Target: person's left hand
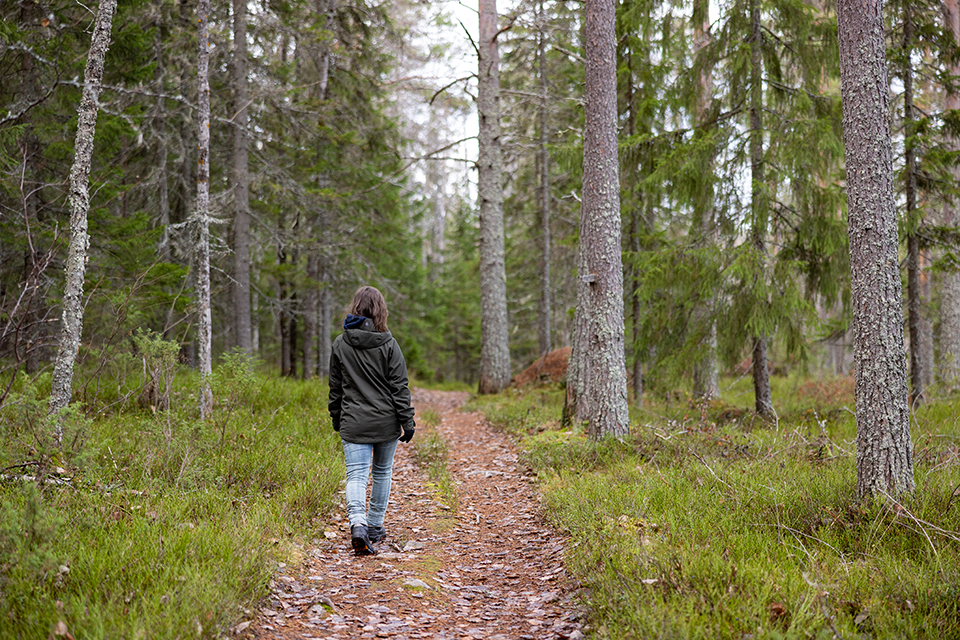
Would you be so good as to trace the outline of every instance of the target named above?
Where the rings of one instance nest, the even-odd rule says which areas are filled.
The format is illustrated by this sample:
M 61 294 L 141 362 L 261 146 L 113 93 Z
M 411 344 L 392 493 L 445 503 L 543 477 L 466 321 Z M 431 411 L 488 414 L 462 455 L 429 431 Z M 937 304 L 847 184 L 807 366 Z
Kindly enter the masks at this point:
M 414 420 L 411 420 L 406 424 L 402 426 L 403 432 L 399 439 L 400 442 L 407 443 L 411 441 L 415 434 L 415 424 Z

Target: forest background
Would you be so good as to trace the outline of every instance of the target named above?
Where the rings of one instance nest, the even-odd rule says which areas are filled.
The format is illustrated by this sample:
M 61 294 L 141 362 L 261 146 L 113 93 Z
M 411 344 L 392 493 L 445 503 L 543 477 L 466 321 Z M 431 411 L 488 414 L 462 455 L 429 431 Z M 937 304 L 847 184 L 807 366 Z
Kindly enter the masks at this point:
M 345 301 L 362 282 L 383 288 L 411 371 L 421 380 L 476 382 L 480 366 L 480 268 L 472 132 L 466 131 L 477 75 L 463 63 L 475 36 L 455 34 L 465 11 L 440 4 L 344 5 L 328 2 L 249 5 L 241 84 L 232 7 L 212 7 L 210 193 L 213 353 L 240 348 L 288 376 L 323 376 Z M 748 367 L 759 336 L 769 341 L 773 371 L 851 372 L 849 281 L 835 14 L 830 6 L 804 3 L 623 2 L 618 7 L 618 77 L 627 350 L 634 398 L 688 388 L 699 396 L 717 396 L 716 371 Z M 91 178 L 92 200 L 81 363 L 104 375 L 138 330 L 149 330 L 182 344 L 184 361 L 197 363 L 194 276 L 197 106 L 193 4 L 120 3 L 107 61 Z M 507 291 L 512 374 L 550 350 L 572 343 L 583 126 L 583 27 L 579 4 L 560 2 L 510 6 L 499 35 Z M 67 185 L 90 11 L 57 3 L 4 8 L 3 146 L 2 291 L 4 372 L 39 373 L 55 354 L 68 218 Z M 888 5 L 890 71 L 907 301 L 910 357 L 915 395 L 938 380 L 953 380 L 960 325 L 954 266 L 954 43 L 943 26 L 940 7 Z M 98 402 L 94 375 L 76 389 L 85 401 Z M 760 12 L 758 56 L 753 57 L 753 6 Z M 250 296 L 237 295 L 248 277 Z
M 481 374 L 481 254 L 474 162 L 463 127 L 478 91 L 473 70 L 440 81 L 438 68 L 460 68 L 475 52 L 477 35 L 455 38 L 463 12 L 439 3 L 317 1 L 217 4 L 210 8 L 210 249 L 213 352 L 218 362 L 216 429 L 201 436 L 191 413 L 195 399 L 173 378 L 198 363 L 196 279 L 198 128 L 196 4 L 160 1 L 119 3 L 107 56 L 91 173 L 90 240 L 83 300 L 84 326 L 63 453 L 52 455 L 72 472 L 90 463 L 135 469 L 176 489 L 247 477 L 267 497 L 279 490 L 283 501 L 252 506 L 260 519 L 324 508 L 335 477 L 305 471 L 315 436 L 289 412 L 321 402 L 315 388 L 262 386 L 254 395 L 244 357 L 286 378 L 323 378 L 344 305 L 359 284 L 374 284 L 387 296 L 393 329 L 414 376 L 422 382 L 476 384 Z M 771 425 L 796 408 L 756 382 L 770 373 L 794 386 L 852 401 L 851 303 L 836 13 L 833 3 L 738 0 L 724 3 L 622 2 L 617 5 L 617 102 L 626 348 L 632 403 L 667 412 L 693 398 L 713 400 L 716 415 L 727 415 L 732 389 Z M 32 465 L 45 425 L 43 408 L 58 337 L 69 222 L 68 181 L 93 13 L 81 4 L 4 2 L 0 81 L 0 307 L 0 362 L 6 443 L 5 471 Z M 585 30 L 581 3 L 539 1 L 512 5 L 499 20 L 506 279 L 510 374 L 574 338 L 583 167 Z M 953 4 L 902 2 L 885 7 L 899 226 L 913 406 L 952 398 L 960 352 L 960 285 L 956 265 L 957 11 Z M 262 478 L 251 470 L 257 459 L 222 458 L 213 466 L 191 464 L 192 457 L 241 438 L 237 406 L 268 410 L 270 392 L 295 389 L 289 403 L 266 421 L 291 424 L 299 455 Z M 25 491 L 4 507 L 37 544 L 21 548 L 17 579 L 64 583 L 40 545 L 56 528 L 38 496 Z M 93 422 L 116 429 L 131 411 L 142 421 L 148 456 L 134 464 L 140 442 L 118 437 L 84 448 Z M 264 578 L 259 556 L 235 575 L 238 593 Z M 947 441 L 928 462 L 935 469 L 955 458 L 955 436 L 935 425 Z M 194 495 L 177 504 L 184 515 L 219 509 Z M 948 519 L 955 494 L 944 479 L 936 494 Z M 825 386 L 802 386 L 806 375 L 839 377 Z M 954 574 L 937 591 L 950 603 Z M 754 390 L 741 390 L 739 379 L 753 373 Z M 830 401 L 838 425 L 845 404 Z M 110 442 L 127 453 L 118 466 Z M 26 608 L 8 600 L 3 604 L 22 616 Z M 816 454 L 834 450 L 828 437 Z M 257 448 L 261 461 L 276 449 Z

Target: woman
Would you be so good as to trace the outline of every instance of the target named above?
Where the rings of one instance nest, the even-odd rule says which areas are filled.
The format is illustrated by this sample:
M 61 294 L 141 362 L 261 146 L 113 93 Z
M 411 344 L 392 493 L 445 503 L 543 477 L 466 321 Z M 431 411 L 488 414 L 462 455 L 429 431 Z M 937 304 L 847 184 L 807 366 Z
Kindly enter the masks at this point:
M 334 429 L 340 433 L 346 461 L 346 500 L 351 529 L 352 546 L 358 556 L 375 554 L 372 543 L 382 540 L 386 535 L 383 523 L 390 493 L 394 453 L 398 442 L 409 442 L 415 434 L 414 410 L 412 406 L 404 357 L 396 341 L 387 328 L 388 311 L 382 293 L 375 288 L 364 285 L 356 292 L 344 321 L 344 331 L 334 342 L 331 353 L 329 407 Z M 366 487 L 372 461 L 373 479 L 369 511 L 366 507 Z

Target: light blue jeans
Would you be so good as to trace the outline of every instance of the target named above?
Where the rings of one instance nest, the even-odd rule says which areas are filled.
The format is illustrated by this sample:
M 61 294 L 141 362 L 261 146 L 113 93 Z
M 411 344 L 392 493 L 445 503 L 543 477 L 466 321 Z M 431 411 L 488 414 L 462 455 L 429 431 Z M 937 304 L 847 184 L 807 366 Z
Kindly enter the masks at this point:
M 382 527 L 387 507 L 391 486 L 393 462 L 398 440 L 383 443 L 360 444 L 343 441 L 346 467 L 346 493 L 347 509 L 351 527 L 357 525 L 366 525 L 370 527 Z M 369 511 L 366 508 L 366 489 L 368 477 L 371 473 L 371 461 L 373 478 Z

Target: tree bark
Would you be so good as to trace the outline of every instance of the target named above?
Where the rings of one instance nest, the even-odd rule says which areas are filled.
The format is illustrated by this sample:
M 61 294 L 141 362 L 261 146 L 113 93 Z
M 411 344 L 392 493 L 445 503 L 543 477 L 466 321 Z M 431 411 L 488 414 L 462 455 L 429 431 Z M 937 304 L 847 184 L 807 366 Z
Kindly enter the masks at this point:
M 764 195 L 763 123 L 762 116 L 763 105 L 762 88 L 762 31 L 760 7 L 757 0 L 751 0 L 751 22 L 752 26 L 751 49 L 751 95 L 750 118 L 751 127 L 750 138 L 751 172 L 751 211 L 752 219 L 751 240 L 757 255 L 759 273 L 755 277 L 766 278 L 766 259 L 765 238 L 767 231 L 767 208 Z M 774 416 L 767 363 L 767 335 L 762 331 L 754 337 L 753 352 L 753 379 L 755 395 L 755 411 L 765 418 Z
M 861 498 L 914 490 L 902 316 L 902 293 L 898 257 L 898 241 L 894 195 L 894 178 L 889 120 L 890 110 L 881 0 L 838 0 L 838 18 L 844 141 L 846 150 L 855 364 L 857 439 L 857 495 Z
M 331 308 L 332 304 L 330 292 L 328 275 L 322 271 L 322 281 L 325 285 L 320 289 L 319 320 L 320 345 L 318 374 L 322 378 L 328 378 L 330 370 L 329 366 L 332 349 L 331 331 L 332 331 L 331 321 L 332 313 Z
M 626 435 L 629 427 L 626 378 L 619 184 L 619 167 L 617 141 L 617 102 L 615 0 L 587 0 L 585 7 L 586 54 L 585 75 L 585 116 L 583 166 L 583 193 L 581 211 L 578 271 L 578 306 L 581 310 L 586 331 L 573 349 L 585 352 L 586 376 L 584 390 L 589 435 L 594 438 Z
M 643 408 L 643 358 L 639 348 L 641 336 L 642 322 L 642 306 L 638 290 L 641 286 L 640 279 L 641 275 L 638 267 L 634 266 L 630 271 L 630 287 L 629 298 L 631 302 L 632 334 L 632 341 L 634 346 L 633 369 L 633 383 L 634 407 Z M 638 256 L 641 250 L 640 233 L 642 222 L 639 202 L 632 210 L 630 235 L 632 252 Z M 635 133 L 631 122 L 631 137 Z M 632 114 L 629 120 L 633 120 Z
M 629 270 L 629 284 L 628 297 L 631 303 L 632 337 L 633 352 L 632 367 L 632 377 L 633 405 L 639 408 L 643 407 L 643 359 L 640 347 L 642 324 L 642 305 L 638 292 L 641 286 L 641 271 L 634 264 Z M 629 235 L 630 249 L 638 260 L 641 250 L 641 228 L 646 227 L 649 232 L 650 227 L 644 224 L 640 209 L 643 205 L 642 190 L 629 183 L 635 178 L 636 170 L 631 167 L 624 170 L 624 180 L 629 185 L 623 188 L 632 196 L 628 208 L 630 212 L 630 228 Z M 627 135 L 631 138 L 636 135 L 636 111 L 634 87 L 633 56 L 632 48 L 628 43 L 625 55 L 627 64 L 626 97 Z M 640 197 L 636 197 L 639 190 Z
M 551 324 L 552 309 L 551 296 L 551 241 L 550 218 L 550 182 L 547 120 L 548 100 L 548 87 L 546 71 L 546 55 L 545 48 L 546 36 L 543 0 L 540 0 L 539 7 L 538 42 L 538 53 L 540 92 L 539 114 L 540 136 L 539 144 L 540 164 L 541 235 L 542 243 L 542 254 L 540 286 L 541 290 L 539 314 L 539 344 L 541 356 L 550 352 L 552 347 Z
M 948 388 L 954 388 L 960 384 L 960 273 L 951 270 L 943 273 L 941 298 L 940 353 L 939 375 Z M 949 37 L 951 45 L 960 46 L 960 3 L 956 0 L 944 0 L 944 30 Z M 948 202 L 943 209 L 943 225 L 948 226 L 956 226 L 960 218 L 957 214 L 957 205 L 953 202 Z M 945 109 L 950 110 L 960 109 L 960 95 L 955 89 L 948 86 L 946 90 Z M 960 79 L 960 62 L 950 62 L 949 67 L 950 76 Z M 952 136 L 948 141 L 948 147 L 954 151 L 960 148 L 960 142 Z M 955 169 L 955 177 L 960 182 L 960 169 Z
M 199 0 L 197 8 L 199 29 L 198 46 L 198 117 L 199 121 L 197 195 L 194 224 L 197 235 L 195 250 L 197 310 L 197 329 L 199 365 L 201 380 L 199 403 L 200 417 L 204 419 L 211 414 L 213 401 L 210 380 L 212 369 L 212 329 L 210 275 L 209 218 L 209 169 L 210 123 L 209 58 L 209 20 L 210 0 Z
M 233 132 L 234 224 L 234 316 L 235 346 L 248 355 L 253 355 L 251 332 L 250 251 L 249 176 L 249 147 L 247 129 L 248 116 L 247 57 L 247 6 L 245 0 L 233 0 L 233 36 L 234 42 L 232 76 L 234 96 Z
M 921 326 L 919 240 L 918 228 L 919 222 L 916 200 L 916 165 L 913 123 L 913 72 L 910 57 L 912 49 L 913 27 L 910 5 L 908 1 L 903 3 L 903 36 L 902 45 L 904 64 L 902 71 L 902 78 L 904 85 L 904 133 L 905 137 L 904 150 L 905 197 L 907 226 L 907 249 L 908 319 L 910 343 L 910 352 L 911 406 L 917 406 L 923 402 L 924 377 L 923 338 Z
M 89 181 L 105 56 L 110 45 L 112 22 L 117 4 L 116 0 L 102 0 L 96 18 L 84 75 L 84 85 L 78 112 L 78 126 L 75 142 L 75 157 L 70 173 L 70 188 L 69 197 L 71 212 L 70 236 L 63 301 L 62 325 L 58 354 L 55 362 L 49 406 L 49 414 L 56 416 L 70 403 L 73 372 L 82 334 L 83 310 L 83 288 L 89 240 L 87 215 L 89 208 Z M 63 434 L 62 421 L 57 418 L 54 422 L 54 442 L 60 448 Z
M 279 267 L 278 286 L 279 311 L 278 316 L 278 333 L 279 337 L 281 362 L 280 361 L 281 376 L 286 377 L 292 375 L 293 365 L 293 351 L 291 335 L 291 326 L 292 314 L 291 309 L 292 301 L 290 289 L 285 273 L 284 266 L 287 262 L 286 235 L 284 225 L 284 216 L 281 212 L 278 222 L 278 231 L 277 262 Z
M 163 50 L 163 40 L 161 27 L 163 22 L 163 0 L 157 0 L 155 8 L 157 15 L 156 30 L 154 42 L 154 51 L 155 67 L 154 76 L 155 90 L 157 94 L 155 123 L 158 152 L 157 162 L 158 180 L 157 194 L 158 202 L 158 225 L 163 229 L 158 249 L 159 259 L 166 261 L 171 260 L 170 217 L 169 191 L 167 176 L 168 144 L 166 133 L 166 119 L 165 104 L 163 96 L 165 68 Z
M 496 39 L 498 30 L 496 0 L 479 0 L 479 65 L 477 102 L 479 118 L 478 196 L 480 201 L 480 230 L 481 350 L 479 394 L 498 393 L 509 384 L 511 377 L 507 312 L 503 212 L 502 166 L 500 132 L 499 54 Z
M 319 294 L 318 296 L 319 267 L 316 251 L 310 250 L 307 257 L 306 274 L 308 281 L 304 298 L 304 310 L 303 363 L 301 375 L 304 380 L 312 379 L 317 373 L 317 327 Z
M 719 380 L 717 360 L 717 339 L 716 322 L 714 317 L 714 297 L 710 297 L 700 300 L 694 310 L 695 327 L 698 331 L 703 330 L 705 344 L 702 348 L 703 355 L 695 365 L 693 373 L 693 397 L 701 399 L 711 399 L 719 396 Z M 707 0 L 695 0 L 693 8 L 694 47 L 698 56 L 711 42 L 709 12 Z M 696 232 L 700 240 L 706 243 L 716 243 L 716 235 L 713 231 L 713 221 L 711 216 L 713 191 L 711 187 L 709 197 L 700 199 L 697 205 L 696 220 L 697 227 Z M 696 106 L 697 120 L 701 127 L 706 126 L 707 114 L 711 98 L 713 83 L 712 68 L 704 67 L 700 75 L 700 95 Z

